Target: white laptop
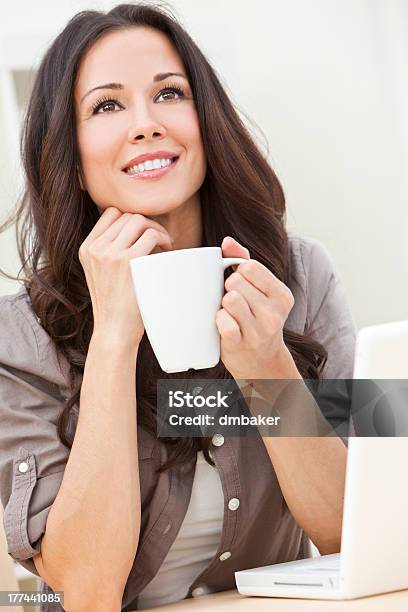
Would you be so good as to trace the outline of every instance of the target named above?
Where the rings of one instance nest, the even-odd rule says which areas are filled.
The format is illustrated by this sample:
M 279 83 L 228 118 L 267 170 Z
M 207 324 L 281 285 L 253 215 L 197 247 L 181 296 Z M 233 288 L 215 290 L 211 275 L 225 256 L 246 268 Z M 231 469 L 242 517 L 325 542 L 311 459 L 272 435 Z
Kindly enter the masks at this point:
M 330 599 L 349 599 L 408 588 L 408 480 L 406 474 L 408 463 L 408 431 L 404 437 L 349 437 L 342 532 L 341 553 L 256 568 L 234 572 L 238 591 L 244 595 L 297 598 Z M 357 337 L 354 371 L 354 378 L 375 379 L 383 378 L 408 379 L 408 320 L 363 328 Z M 404 417 L 406 424 L 408 412 L 408 401 Z

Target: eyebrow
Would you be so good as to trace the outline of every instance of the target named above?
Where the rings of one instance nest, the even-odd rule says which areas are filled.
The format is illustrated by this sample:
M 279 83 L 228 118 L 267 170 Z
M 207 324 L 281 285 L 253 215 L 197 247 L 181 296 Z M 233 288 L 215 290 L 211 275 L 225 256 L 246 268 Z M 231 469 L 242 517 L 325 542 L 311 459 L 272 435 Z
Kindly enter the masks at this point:
M 126 87 L 122 84 L 113 82 L 108 84 L 99 85 L 95 87 L 90 90 L 81 98 L 80 103 L 82 103 L 85 98 L 95 90 L 104 89 L 118 90 L 122 90 Z M 159 73 L 153 76 L 153 82 L 158 82 L 163 80 L 171 76 L 179 76 L 187 80 L 187 78 L 184 74 L 176 72 L 167 72 L 163 73 Z

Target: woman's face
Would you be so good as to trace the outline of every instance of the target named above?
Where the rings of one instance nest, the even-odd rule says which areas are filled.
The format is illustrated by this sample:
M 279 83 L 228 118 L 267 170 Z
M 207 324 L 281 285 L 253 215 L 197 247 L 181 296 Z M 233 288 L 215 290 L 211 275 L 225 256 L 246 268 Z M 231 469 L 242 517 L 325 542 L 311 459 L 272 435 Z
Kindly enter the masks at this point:
M 206 173 L 206 163 L 195 106 L 188 80 L 180 75 L 163 77 L 163 73 L 178 73 L 186 75 L 182 61 L 165 35 L 153 29 L 138 27 L 108 34 L 91 48 L 81 62 L 75 89 L 77 139 L 83 179 L 83 186 L 101 211 L 110 206 L 115 206 L 123 212 L 135 212 L 148 216 L 164 215 L 182 207 L 197 205 L 200 189 Z M 159 178 L 134 178 L 123 171 L 124 165 L 140 155 L 158 152 L 165 151 L 179 157 L 178 162 Z M 118 82 L 120 87 L 98 87 Z M 174 87 L 184 90 L 184 95 L 175 91 Z

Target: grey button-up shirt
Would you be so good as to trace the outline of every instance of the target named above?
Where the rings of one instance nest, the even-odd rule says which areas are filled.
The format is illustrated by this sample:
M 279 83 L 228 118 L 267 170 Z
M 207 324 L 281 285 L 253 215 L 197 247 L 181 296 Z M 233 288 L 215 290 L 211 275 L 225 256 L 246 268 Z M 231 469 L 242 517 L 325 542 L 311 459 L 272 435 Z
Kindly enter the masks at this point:
M 70 451 L 59 441 L 56 426 L 65 398 L 69 397 L 68 364 L 63 358 L 59 367 L 54 344 L 36 317 L 24 287 L 18 293 L 0 298 L 0 491 L 4 514 L 4 527 L 10 556 L 38 577 L 32 557 L 39 553 L 49 511 L 59 491 Z M 224 497 L 224 515 L 219 547 L 213 559 L 189 588 L 188 597 L 235 587 L 234 572 L 242 569 L 288 561 L 309 556 L 308 538 L 293 518 L 285 502 L 271 461 L 260 436 L 225 437 L 214 435 L 211 452 L 220 476 Z M 326 249 L 318 241 L 289 234 L 290 258 L 292 278 L 290 288 L 296 301 L 284 327 L 304 333 L 311 329 L 329 353 L 323 378 L 344 379 L 352 378 L 356 328 L 340 278 Z M 122 610 L 137 610 L 137 596 L 157 573 L 178 532 L 187 510 L 195 471 L 195 460 L 181 470 L 171 469 L 161 474 L 154 474 L 163 459 L 163 443 L 138 427 L 138 442 L 142 511 L 141 533 L 138 548 L 123 596 Z M 79 412 L 75 405 L 70 424 L 75 429 Z M 46 593 L 53 593 L 39 576 L 39 588 Z M 64 610 L 43 604 L 39 610 Z M 333 420 L 346 416 L 333 414 Z

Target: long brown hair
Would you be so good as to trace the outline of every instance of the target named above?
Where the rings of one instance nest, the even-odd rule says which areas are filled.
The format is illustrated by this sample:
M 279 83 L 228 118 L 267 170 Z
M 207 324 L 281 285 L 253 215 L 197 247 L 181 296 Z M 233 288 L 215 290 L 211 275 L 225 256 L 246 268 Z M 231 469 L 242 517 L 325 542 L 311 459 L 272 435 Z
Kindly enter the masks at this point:
M 58 422 L 58 436 L 69 449 L 73 443 L 66 433 L 69 411 L 79 402 L 82 376 L 93 327 L 92 305 L 83 269 L 78 256 L 79 248 L 99 218 L 98 208 L 87 192 L 81 190 L 77 173 L 80 164 L 77 146 L 74 104 L 74 87 L 81 59 L 95 42 L 110 32 L 141 26 L 154 28 L 168 36 L 184 64 L 194 97 L 207 163 L 207 173 L 200 191 L 204 246 L 219 246 L 224 236 L 233 236 L 248 249 L 252 257 L 266 266 L 278 278 L 289 286 L 290 279 L 288 239 L 285 227 L 285 201 L 282 188 L 273 170 L 258 148 L 253 137 L 243 123 L 207 59 L 170 11 L 162 5 L 119 4 L 107 13 L 89 10 L 76 14 L 51 44 L 38 69 L 24 120 L 21 138 L 21 156 L 26 178 L 25 190 L 13 216 L 0 228 L 1 232 L 15 222 L 19 254 L 24 274 L 23 281 L 36 314 L 57 348 L 70 364 L 71 397 L 67 400 Z M 232 378 L 221 361 L 212 369 L 167 374 L 161 370 L 145 333 L 137 355 L 136 375 L 138 424 L 156 436 L 156 383 L 159 378 Z M 284 329 L 284 339 L 302 376 L 306 378 L 319 378 L 327 357 L 325 349 L 311 337 Z M 162 438 L 170 452 L 160 471 L 190 461 L 198 449 L 202 449 L 208 462 L 213 463 L 208 453 L 210 438 Z

